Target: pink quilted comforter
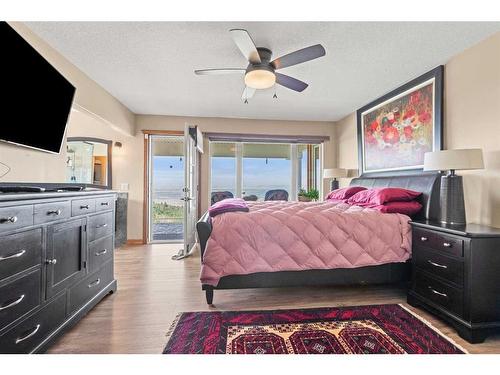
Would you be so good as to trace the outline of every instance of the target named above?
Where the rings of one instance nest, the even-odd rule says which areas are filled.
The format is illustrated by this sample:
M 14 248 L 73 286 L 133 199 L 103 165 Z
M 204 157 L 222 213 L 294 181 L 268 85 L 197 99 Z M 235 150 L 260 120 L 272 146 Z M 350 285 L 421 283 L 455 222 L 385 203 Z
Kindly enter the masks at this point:
M 351 268 L 397 262 L 403 262 L 410 258 L 411 250 L 411 231 L 409 223 L 410 218 L 404 215 L 382 213 L 372 209 L 348 205 L 344 203 L 320 202 L 305 203 L 301 202 L 269 201 L 265 202 L 249 202 L 250 212 L 228 212 L 212 218 L 212 232 L 207 244 L 202 263 L 201 274 L 202 283 L 216 286 L 222 276 L 249 274 L 259 272 L 293 271 L 317 269 Z

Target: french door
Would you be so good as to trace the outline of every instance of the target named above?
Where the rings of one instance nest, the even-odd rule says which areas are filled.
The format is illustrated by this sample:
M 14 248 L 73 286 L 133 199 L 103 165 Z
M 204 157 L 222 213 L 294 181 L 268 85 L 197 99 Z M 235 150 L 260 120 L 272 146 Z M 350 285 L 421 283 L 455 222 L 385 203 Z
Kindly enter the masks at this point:
M 181 259 L 189 256 L 196 243 L 196 224 L 198 217 L 197 206 L 198 208 L 198 182 L 199 178 L 198 173 L 198 165 L 199 157 L 196 145 L 195 132 L 192 131 L 197 128 L 191 127 L 186 123 L 184 133 L 184 154 L 185 158 L 184 169 L 184 184 L 182 200 L 184 204 L 184 218 L 183 222 L 184 234 L 184 242 L 183 247 L 178 254 L 173 256 L 173 259 Z
M 177 243 L 182 244 L 178 255 L 173 257 L 180 259 L 190 252 L 196 241 L 195 234 L 195 227 L 198 216 L 197 208 L 198 194 L 198 164 L 199 158 L 196 146 L 194 128 L 186 125 L 184 133 L 171 132 L 151 133 L 146 134 L 147 146 L 147 185 L 146 242 L 151 243 Z

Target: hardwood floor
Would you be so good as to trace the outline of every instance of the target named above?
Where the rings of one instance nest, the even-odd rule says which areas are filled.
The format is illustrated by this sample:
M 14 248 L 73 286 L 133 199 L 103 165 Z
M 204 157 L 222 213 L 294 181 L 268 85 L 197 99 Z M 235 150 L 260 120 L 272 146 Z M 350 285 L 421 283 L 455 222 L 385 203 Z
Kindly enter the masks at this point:
M 166 343 L 165 335 L 177 313 L 182 311 L 223 310 L 243 310 L 320 307 L 396 303 L 403 303 L 431 323 L 442 332 L 472 353 L 500 353 L 500 335 L 489 337 L 485 343 L 472 345 L 461 339 L 451 327 L 426 312 L 412 308 L 405 303 L 406 297 L 405 290 L 399 287 L 387 286 L 353 287 L 324 287 L 273 289 L 256 289 L 225 291 L 215 291 L 214 307 L 210 308 L 206 305 L 204 293 L 200 289 L 199 274 L 200 261 L 198 254 L 181 261 L 171 261 L 171 256 L 177 252 L 179 245 L 166 245 L 130 246 L 116 250 L 115 261 L 115 274 L 118 281 L 118 292 L 107 297 L 74 327 L 58 340 L 48 353 L 161 353 Z

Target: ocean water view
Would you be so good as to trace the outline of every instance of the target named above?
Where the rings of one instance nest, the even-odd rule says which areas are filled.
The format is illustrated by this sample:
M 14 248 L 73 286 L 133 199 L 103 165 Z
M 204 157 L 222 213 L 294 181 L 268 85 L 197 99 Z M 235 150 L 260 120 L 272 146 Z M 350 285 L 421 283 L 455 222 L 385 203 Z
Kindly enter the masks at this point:
M 177 188 L 173 189 L 159 186 L 158 189 L 153 190 L 153 202 L 160 203 L 165 203 L 170 205 L 181 206 L 183 205 L 183 201 L 181 199 L 183 196 L 182 187 Z M 258 200 L 263 200 L 267 191 L 275 189 L 282 189 L 286 190 L 290 193 L 290 187 L 281 185 L 271 185 L 264 187 L 254 187 L 243 190 L 243 196 L 255 195 L 260 199 Z M 210 191 L 229 191 L 235 194 L 234 188 L 220 187 L 215 187 Z

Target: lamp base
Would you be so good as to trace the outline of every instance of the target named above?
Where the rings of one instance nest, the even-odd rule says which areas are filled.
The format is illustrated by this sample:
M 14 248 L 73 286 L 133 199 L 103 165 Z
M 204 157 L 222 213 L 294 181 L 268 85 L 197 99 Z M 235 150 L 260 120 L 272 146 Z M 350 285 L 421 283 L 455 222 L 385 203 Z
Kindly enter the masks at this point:
M 335 190 L 339 189 L 339 181 L 337 179 L 333 179 L 331 182 L 331 189 L 332 191 Z
M 441 217 L 441 222 L 450 225 L 466 225 L 466 216 L 464 199 L 463 184 L 462 176 L 460 176 L 453 174 L 449 174 L 441 177 L 440 203 Z

